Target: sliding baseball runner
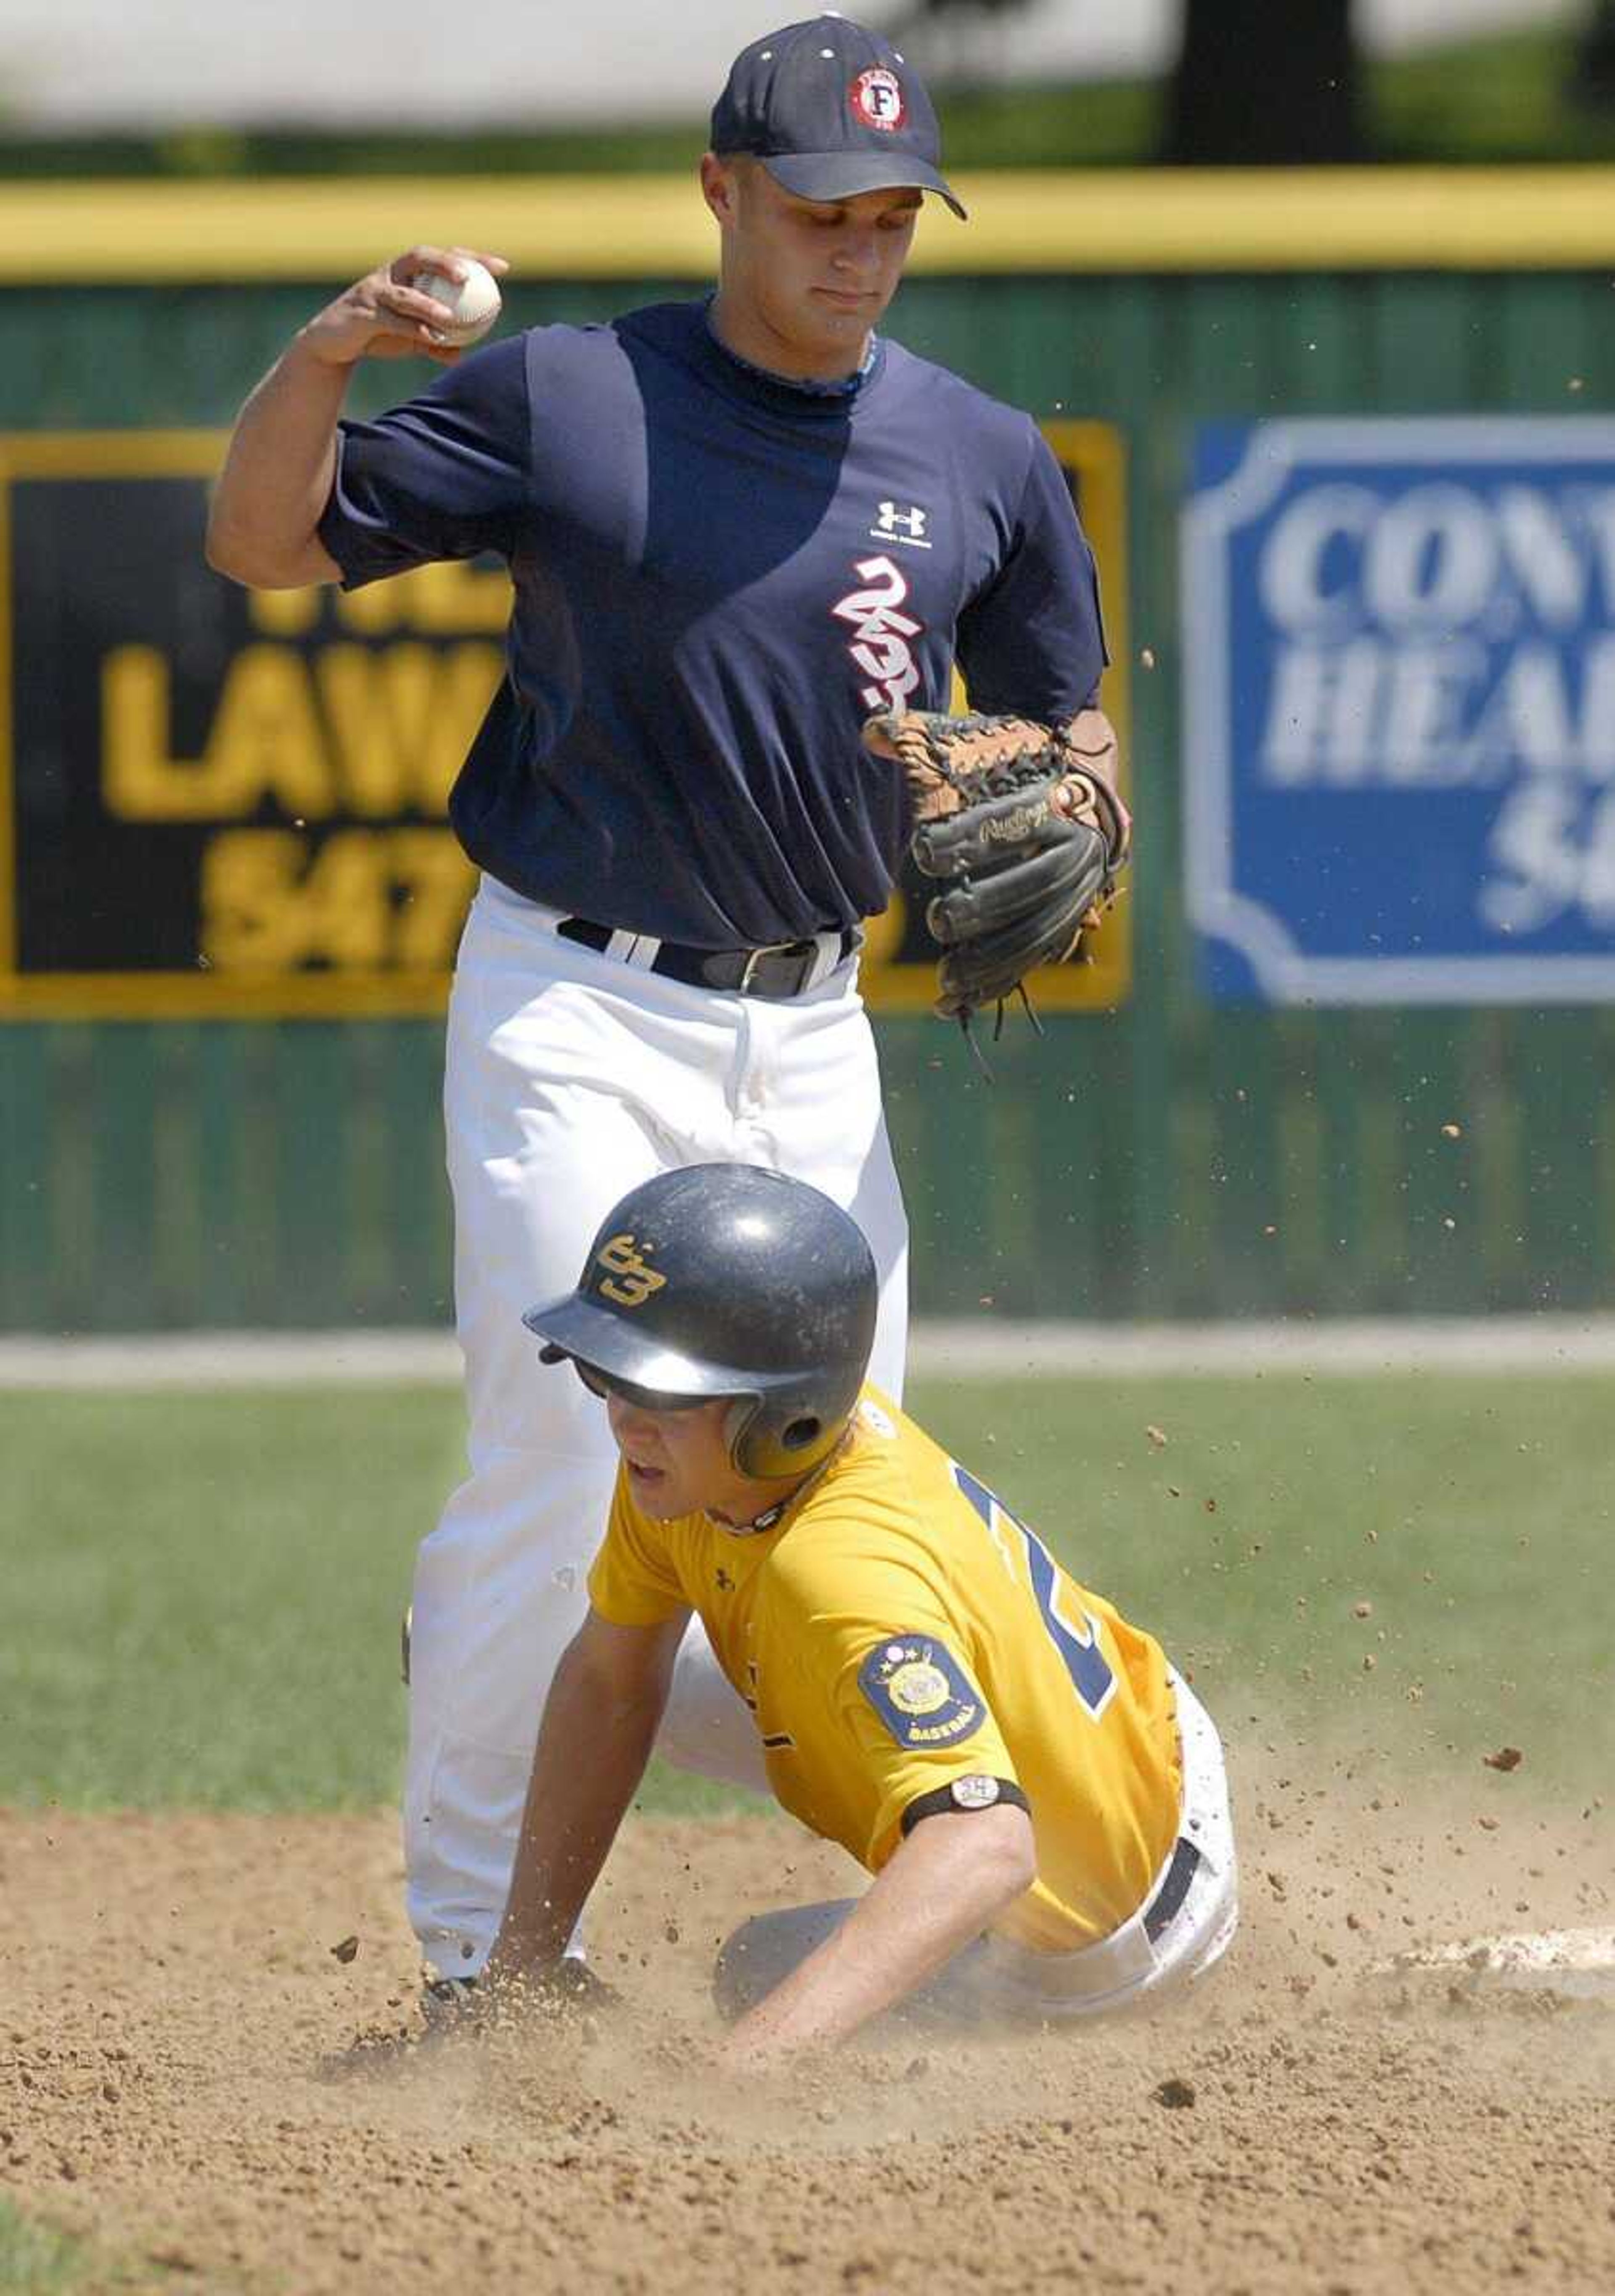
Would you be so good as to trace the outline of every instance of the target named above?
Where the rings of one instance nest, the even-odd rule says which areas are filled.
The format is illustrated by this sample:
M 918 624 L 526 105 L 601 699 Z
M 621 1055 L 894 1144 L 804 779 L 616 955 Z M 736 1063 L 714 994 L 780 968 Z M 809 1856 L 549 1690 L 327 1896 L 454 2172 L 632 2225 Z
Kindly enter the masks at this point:
M 880 2013 L 921 1998 L 928 2013 L 1048 2021 L 1134 2005 L 1205 1974 L 1226 1948 L 1237 1920 L 1234 1846 L 1220 1744 L 1211 1720 L 1152 1638 L 1062 1571 L 1037 1532 L 864 1379 L 878 1288 L 869 1249 L 854 1221 L 817 1191 L 771 1172 L 723 1164 L 662 1175 L 607 1212 L 574 1290 L 529 1314 L 546 1361 L 570 1361 L 580 1385 L 603 1398 L 621 1461 L 609 1527 L 589 1576 L 590 1609 L 557 1674 L 539 1735 L 509 1905 L 483 1981 L 464 2002 L 470 2021 L 545 2003 L 569 1978 L 562 1948 L 640 1779 L 692 1611 L 750 1713 L 774 1793 L 809 1829 L 838 1842 L 876 1877 L 861 1900 L 783 1909 L 749 1922 L 727 1941 L 717 1967 L 718 2005 L 737 2021 L 727 2055 L 744 2064 L 846 2038 Z

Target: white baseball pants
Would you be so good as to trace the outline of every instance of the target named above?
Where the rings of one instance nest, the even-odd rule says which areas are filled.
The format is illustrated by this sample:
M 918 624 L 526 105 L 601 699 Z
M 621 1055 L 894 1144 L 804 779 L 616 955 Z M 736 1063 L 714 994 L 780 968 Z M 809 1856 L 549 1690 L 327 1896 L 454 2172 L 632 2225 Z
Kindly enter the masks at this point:
M 1065 1956 L 1035 1953 L 992 1935 L 985 1939 L 977 1964 L 965 1974 L 966 1988 L 982 2007 L 1045 2022 L 1133 2008 L 1201 1978 L 1220 1960 L 1234 1939 L 1238 1922 L 1237 1865 L 1229 1789 L 1220 1737 L 1208 1711 L 1184 1680 L 1172 1673 L 1182 1763 L 1182 1801 L 1178 1835 L 1199 1851 L 1199 1860 L 1179 1906 L 1152 1938 L 1144 1908 L 1100 1943 Z M 1167 1880 L 1170 1851 L 1144 1903 L 1148 1908 Z
M 503 1911 L 538 1722 L 556 1663 L 586 1612 L 586 1575 L 603 1530 L 617 1462 L 603 1409 L 568 1367 L 543 1367 L 522 1312 L 573 1288 L 596 1226 L 620 1196 L 660 1171 L 705 1160 L 762 1163 L 816 1185 L 851 1212 L 870 1242 L 882 1285 L 872 1376 L 900 1396 L 906 1325 L 906 1227 L 883 1120 L 874 1046 L 850 959 L 799 997 L 775 1002 L 690 988 L 558 937 L 555 915 L 484 878 L 462 941 L 448 1020 L 445 1095 L 448 1166 L 455 1203 L 457 1328 L 466 1364 L 470 1472 L 420 1550 L 414 1585 L 409 1748 L 404 1809 L 408 1911 L 427 1959 L 445 1976 L 475 1975 L 491 1946 Z M 767 1791 L 752 1719 L 721 1673 L 697 1620 L 682 1649 L 658 1751 L 681 1767 Z

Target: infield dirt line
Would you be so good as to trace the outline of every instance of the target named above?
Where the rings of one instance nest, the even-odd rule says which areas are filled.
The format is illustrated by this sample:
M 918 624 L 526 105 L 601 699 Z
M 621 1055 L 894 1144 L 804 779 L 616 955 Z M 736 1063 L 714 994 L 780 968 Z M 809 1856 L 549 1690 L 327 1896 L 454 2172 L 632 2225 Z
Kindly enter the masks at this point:
M 963 1379 L 1162 1375 L 1497 1373 L 1615 1369 L 1615 1316 L 1544 1316 L 1468 1319 L 1351 1319 L 1111 1325 L 1086 1323 L 1010 1323 L 986 1319 L 921 1321 L 912 1333 L 908 1366 L 915 1375 Z M 433 1328 L 368 1331 L 179 1332 L 112 1336 L 12 1336 L 0 1338 L 0 1390 L 194 1388 L 457 1382 L 461 1359 L 452 1333 Z

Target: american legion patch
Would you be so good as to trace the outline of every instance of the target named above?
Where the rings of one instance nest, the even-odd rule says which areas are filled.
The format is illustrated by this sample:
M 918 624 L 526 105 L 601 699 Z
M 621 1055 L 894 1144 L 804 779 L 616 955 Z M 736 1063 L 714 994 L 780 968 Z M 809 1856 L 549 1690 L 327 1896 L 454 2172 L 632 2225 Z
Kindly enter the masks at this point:
M 902 1632 L 871 1650 L 859 1669 L 858 1683 L 884 1726 L 900 1746 L 921 1751 L 962 1743 L 981 1727 L 986 1710 L 979 1692 L 946 1645 L 933 1637 Z

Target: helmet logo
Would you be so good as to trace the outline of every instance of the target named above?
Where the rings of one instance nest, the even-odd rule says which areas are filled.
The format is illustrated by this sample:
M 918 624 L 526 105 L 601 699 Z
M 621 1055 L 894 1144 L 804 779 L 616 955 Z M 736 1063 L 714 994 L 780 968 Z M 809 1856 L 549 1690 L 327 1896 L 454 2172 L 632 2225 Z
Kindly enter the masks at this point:
M 632 1234 L 625 1233 L 610 1238 L 596 1253 L 597 1263 L 611 1273 L 598 1286 L 602 1296 L 627 1308 L 636 1308 L 656 1292 L 664 1287 L 668 1279 L 660 1273 L 649 1267 Z M 647 1244 L 644 1249 L 646 1253 L 655 1248 Z

